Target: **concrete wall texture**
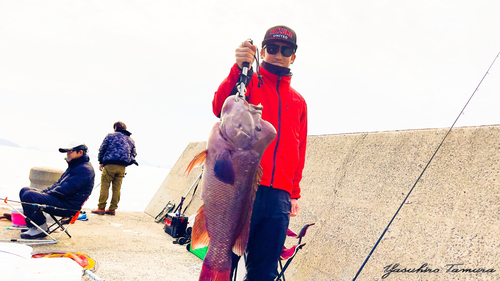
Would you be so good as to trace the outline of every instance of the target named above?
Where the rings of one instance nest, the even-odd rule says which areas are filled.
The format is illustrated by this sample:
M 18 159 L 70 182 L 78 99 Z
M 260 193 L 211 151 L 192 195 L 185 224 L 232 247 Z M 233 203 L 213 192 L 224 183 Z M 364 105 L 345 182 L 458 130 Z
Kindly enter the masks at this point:
M 299 252 L 286 273 L 287 280 L 352 280 L 400 206 L 402 207 L 356 280 L 500 280 L 500 125 L 454 128 L 448 136 L 407 200 L 402 204 L 407 195 L 449 129 L 429 129 L 313 136 L 309 137 L 302 186 L 301 210 L 298 217 L 292 218 L 290 228 L 297 231 L 306 223 L 315 222 L 302 241 L 308 244 Z M 191 159 L 205 148 L 206 142 L 190 143 L 146 209 L 146 213 L 156 216 L 169 200 L 178 203 L 202 169 L 198 168 L 187 178 L 183 172 Z M 198 191 L 195 199 L 185 214 L 194 214 L 201 204 Z M 288 246 L 296 241 L 287 241 Z
M 31 168 L 29 177 L 30 181 L 30 186 L 37 189 L 42 190 L 50 186 L 54 183 L 61 177 L 64 172 L 64 170 L 57 169 L 44 167 L 34 167 Z

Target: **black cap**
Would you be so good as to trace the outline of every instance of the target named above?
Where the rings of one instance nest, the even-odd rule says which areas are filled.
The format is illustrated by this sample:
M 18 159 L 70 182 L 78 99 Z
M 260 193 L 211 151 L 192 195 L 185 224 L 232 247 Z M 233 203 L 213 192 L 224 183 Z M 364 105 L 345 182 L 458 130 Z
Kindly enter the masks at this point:
M 88 148 L 85 144 L 81 144 L 81 145 L 76 146 L 72 148 L 59 148 L 59 152 L 64 153 L 66 153 L 70 151 L 77 151 L 84 150 L 82 151 L 87 152 Z
M 275 26 L 268 29 L 265 34 L 264 39 L 262 43 L 262 49 L 267 43 L 271 42 L 276 41 L 287 43 L 294 47 L 294 50 L 296 50 L 298 46 L 297 45 L 297 37 L 295 32 L 290 28 L 286 26 L 280 25 L 279 26 Z

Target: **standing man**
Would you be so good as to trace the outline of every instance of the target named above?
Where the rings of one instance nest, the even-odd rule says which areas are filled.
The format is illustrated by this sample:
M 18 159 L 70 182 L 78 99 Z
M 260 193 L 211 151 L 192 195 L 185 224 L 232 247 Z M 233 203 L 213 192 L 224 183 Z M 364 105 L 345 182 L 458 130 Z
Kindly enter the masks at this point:
M 101 188 L 98 206 L 97 210 L 92 210 L 92 213 L 103 215 L 105 214 L 114 215 L 119 203 L 122 180 L 125 174 L 125 168 L 132 164 L 138 165 L 135 159 L 136 155 L 137 155 L 134 140 L 130 137 L 131 133 L 126 130 L 126 126 L 123 122 L 119 121 L 113 124 L 114 132 L 107 135 L 100 147 L 98 156 L 99 166 L 99 170 L 102 171 L 101 182 Z M 112 196 L 108 211 L 105 209 L 109 193 L 109 188 L 112 183 Z
M 263 60 L 260 70 L 261 78 L 249 71 L 249 82 L 247 88 L 246 98 L 249 103 L 263 105 L 262 118 L 270 122 L 278 132 L 275 140 L 267 147 L 260 164 L 263 169 L 263 175 L 256 196 L 252 213 L 250 234 L 246 252 L 247 256 L 246 265 L 247 271 L 246 280 L 274 280 L 277 275 L 277 265 L 286 237 L 290 216 L 296 216 L 300 209 L 298 201 L 300 197 L 300 183 L 304 166 L 307 134 L 307 106 L 303 97 L 290 86 L 292 74 L 289 67 L 296 60 L 297 40 L 296 33 L 287 26 L 276 26 L 267 30 L 262 43 L 261 56 Z M 231 69 L 228 77 L 222 82 L 214 96 L 213 103 L 213 111 L 216 116 L 220 116 L 222 106 L 226 98 L 237 93 L 236 85 L 242 70 L 243 62 L 253 63 L 256 51 L 256 47 L 246 40 L 235 51 L 236 62 Z M 234 255 L 233 268 L 236 267 L 239 257 Z
M 72 148 L 60 148 L 59 151 L 67 154 L 66 160 L 68 164 L 68 168 L 53 185 L 41 191 L 34 188 L 28 187 L 22 188 L 19 196 L 22 203 L 32 203 L 46 205 L 61 208 L 66 210 L 47 208 L 43 211 L 59 216 L 72 216 L 79 210 L 90 195 L 93 189 L 95 173 L 87 155 L 88 148 L 85 144 L 81 144 Z M 45 233 L 33 225 L 30 221 L 31 220 L 46 232 L 48 228 L 46 218 L 37 206 L 28 204 L 22 204 L 24 214 L 29 219 L 27 222 L 28 230 L 21 235 L 21 238 L 28 239 L 33 239 L 45 237 Z

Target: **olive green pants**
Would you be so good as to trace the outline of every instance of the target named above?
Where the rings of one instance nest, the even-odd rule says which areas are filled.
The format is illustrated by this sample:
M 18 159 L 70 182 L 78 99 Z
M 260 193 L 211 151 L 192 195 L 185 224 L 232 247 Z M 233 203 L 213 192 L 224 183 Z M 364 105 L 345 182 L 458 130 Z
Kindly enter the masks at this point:
M 101 187 L 99 200 L 98 207 L 100 209 L 105 209 L 108 197 L 109 197 L 109 189 L 112 185 L 112 195 L 109 210 L 117 210 L 120 197 L 120 193 L 122 181 L 125 173 L 125 166 L 117 165 L 113 164 L 109 164 L 104 166 L 101 177 Z

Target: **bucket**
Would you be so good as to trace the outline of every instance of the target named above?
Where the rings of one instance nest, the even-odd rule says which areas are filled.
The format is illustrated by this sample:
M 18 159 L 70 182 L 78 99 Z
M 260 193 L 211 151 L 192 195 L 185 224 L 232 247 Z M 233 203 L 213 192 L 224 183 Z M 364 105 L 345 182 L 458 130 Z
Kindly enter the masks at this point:
M 16 209 L 12 209 L 11 207 L 11 218 L 13 226 L 19 227 L 20 226 L 26 226 L 25 218 L 23 216 L 23 211 L 22 207 L 16 207 Z

